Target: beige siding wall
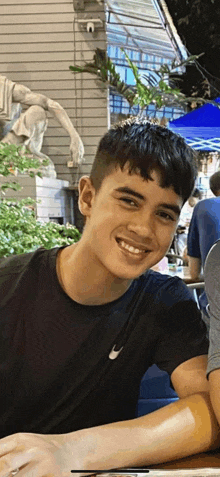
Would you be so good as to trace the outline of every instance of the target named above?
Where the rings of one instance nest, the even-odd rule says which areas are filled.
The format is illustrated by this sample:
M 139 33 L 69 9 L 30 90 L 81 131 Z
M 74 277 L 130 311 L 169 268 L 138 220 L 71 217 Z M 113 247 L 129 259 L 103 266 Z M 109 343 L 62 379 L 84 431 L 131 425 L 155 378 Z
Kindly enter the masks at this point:
M 43 143 L 43 152 L 51 157 L 55 164 L 58 178 L 75 183 L 83 173 L 89 173 L 98 141 L 107 128 L 108 122 L 107 89 L 89 74 L 79 74 L 75 75 L 69 70 L 69 66 L 75 64 L 79 65 L 92 58 L 96 47 L 106 49 L 105 19 L 104 6 L 95 0 L 84 1 L 84 10 L 77 9 L 78 2 L 74 0 L 2 0 L 0 7 L 0 73 L 15 81 L 26 85 L 34 91 L 42 93 L 56 100 L 64 107 L 81 137 L 85 146 L 85 161 L 80 168 L 69 169 L 66 164 L 69 159 L 69 136 L 50 115 L 49 124 Z M 87 33 L 86 28 L 78 20 L 87 17 L 98 17 L 103 20 L 103 25 L 97 28 L 94 33 Z

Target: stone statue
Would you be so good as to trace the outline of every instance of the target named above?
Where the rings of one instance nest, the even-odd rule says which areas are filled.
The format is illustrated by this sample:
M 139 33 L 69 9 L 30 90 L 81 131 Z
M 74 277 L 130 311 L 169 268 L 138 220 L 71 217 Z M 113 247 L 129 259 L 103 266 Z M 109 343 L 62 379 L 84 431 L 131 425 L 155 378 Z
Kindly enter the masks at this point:
M 52 160 L 47 156 L 41 152 L 44 134 L 47 128 L 48 121 L 46 112 L 48 111 L 52 113 L 54 117 L 67 132 L 70 137 L 70 151 L 71 159 L 75 165 L 79 164 L 83 161 L 84 149 L 82 141 L 66 112 L 59 103 L 41 94 L 33 92 L 27 87 L 13 82 L 4 76 L 0 75 L 0 140 L 5 143 L 14 144 L 24 144 L 32 154 L 40 159 L 49 159 L 49 166 L 41 168 L 45 176 L 56 177 L 56 172 Z M 29 107 L 22 112 L 22 105 Z

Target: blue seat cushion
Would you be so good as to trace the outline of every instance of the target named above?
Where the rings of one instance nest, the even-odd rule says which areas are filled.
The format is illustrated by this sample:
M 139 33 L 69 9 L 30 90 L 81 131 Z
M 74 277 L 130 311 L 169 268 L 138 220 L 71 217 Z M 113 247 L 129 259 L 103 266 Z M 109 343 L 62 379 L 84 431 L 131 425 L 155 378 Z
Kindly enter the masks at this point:
M 164 371 L 161 371 L 156 365 L 152 365 L 144 375 L 141 381 L 139 395 L 136 412 L 137 417 L 147 414 L 156 410 L 166 405 L 176 401 L 179 397 L 171 386 L 169 374 Z

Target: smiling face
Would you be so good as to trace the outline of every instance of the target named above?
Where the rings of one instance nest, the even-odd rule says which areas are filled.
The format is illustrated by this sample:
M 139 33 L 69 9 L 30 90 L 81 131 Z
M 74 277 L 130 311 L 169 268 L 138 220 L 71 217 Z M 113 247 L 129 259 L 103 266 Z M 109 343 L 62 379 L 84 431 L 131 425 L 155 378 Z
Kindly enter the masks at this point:
M 161 260 L 169 248 L 173 238 L 178 221 L 180 210 L 182 206 L 182 198 L 175 193 L 172 188 L 160 188 L 159 174 L 154 171 L 151 176 L 153 180 L 146 181 L 138 174 L 129 174 L 127 168 L 122 171 L 120 167 L 104 178 L 100 189 L 96 192 L 88 177 L 81 178 L 79 204 L 81 212 L 86 216 L 86 224 L 81 241 L 88 250 L 92 261 L 104 268 L 107 274 L 123 279 L 131 279 L 139 276 Z

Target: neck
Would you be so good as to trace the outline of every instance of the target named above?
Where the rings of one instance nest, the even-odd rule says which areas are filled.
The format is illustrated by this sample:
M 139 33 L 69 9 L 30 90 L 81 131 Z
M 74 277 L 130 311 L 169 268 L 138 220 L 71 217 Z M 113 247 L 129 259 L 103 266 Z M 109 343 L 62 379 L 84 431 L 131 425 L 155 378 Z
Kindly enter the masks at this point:
M 132 280 L 117 278 L 119 277 L 114 277 L 106 271 L 102 264 L 96 263 L 92 254 L 88 247 L 84 247 L 81 242 L 79 242 L 61 250 L 58 255 L 57 260 L 57 274 L 60 284 L 69 297 L 80 304 L 91 305 L 101 305 L 115 300 L 124 294 L 131 284 Z

